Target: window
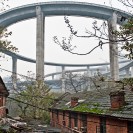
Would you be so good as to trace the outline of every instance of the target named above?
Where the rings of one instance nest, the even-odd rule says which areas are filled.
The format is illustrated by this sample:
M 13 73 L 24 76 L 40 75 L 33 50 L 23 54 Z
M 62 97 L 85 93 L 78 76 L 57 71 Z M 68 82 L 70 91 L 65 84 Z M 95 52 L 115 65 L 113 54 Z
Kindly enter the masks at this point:
M 59 114 L 58 110 L 56 110 L 56 119 L 58 122 L 58 116 Z
M 73 115 L 74 123 L 74 127 L 77 127 L 78 125 L 78 114 L 74 113 Z
M 52 115 L 52 119 L 54 119 L 54 111 L 52 109 L 51 113 Z
M 106 118 L 100 118 L 100 133 L 106 133 Z
M 69 113 L 69 126 L 71 129 L 71 113 Z
M 96 133 L 100 133 L 100 126 L 96 126 Z
M 63 110 L 63 121 L 62 122 L 63 126 L 66 126 L 65 119 L 65 112 Z
M 0 107 L 3 106 L 3 99 L 4 98 L 0 97 Z
M 63 120 L 65 120 L 65 112 L 63 110 Z
M 81 114 L 81 119 L 82 125 L 80 129 L 83 133 L 87 133 L 87 115 L 85 114 Z
M 82 127 L 87 127 L 87 115 L 86 114 L 83 114 L 81 115 Z
M 128 125 L 128 133 L 133 133 L 133 122 L 130 122 L 129 120 Z

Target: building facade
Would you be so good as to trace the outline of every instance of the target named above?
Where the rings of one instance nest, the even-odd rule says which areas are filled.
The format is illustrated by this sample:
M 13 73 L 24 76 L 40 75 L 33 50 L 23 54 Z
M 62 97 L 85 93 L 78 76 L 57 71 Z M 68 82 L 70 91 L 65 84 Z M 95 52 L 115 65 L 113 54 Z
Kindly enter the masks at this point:
M 52 126 L 61 128 L 63 133 L 133 133 L 133 92 L 129 90 L 117 90 L 117 91 L 113 89 L 113 91 L 111 90 L 105 90 L 95 91 L 85 92 L 73 94 L 69 94 L 62 98 L 63 99 L 58 99 L 50 110 L 51 118 L 51 124 Z
M 8 97 L 9 93 L 1 77 L 0 78 L 0 118 L 5 117 L 7 113 L 6 102 L 6 98 Z

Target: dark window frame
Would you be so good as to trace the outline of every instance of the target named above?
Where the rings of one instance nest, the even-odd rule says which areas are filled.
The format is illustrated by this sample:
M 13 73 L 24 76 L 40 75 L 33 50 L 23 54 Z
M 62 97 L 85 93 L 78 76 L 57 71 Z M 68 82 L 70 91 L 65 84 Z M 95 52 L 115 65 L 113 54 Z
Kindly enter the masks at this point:
M 59 119 L 59 112 L 60 111 L 56 110 L 56 116 L 57 122 Z
M 128 133 L 133 133 L 133 121 L 128 121 L 127 123 Z
M 74 123 L 74 127 L 78 127 L 78 114 L 76 113 L 73 114 Z
M 81 114 L 80 116 L 82 123 L 82 127 L 87 127 L 87 114 Z
M 71 129 L 71 113 L 69 113 L 69 123 L 68 125 Z
M 100 133 L 106 133 L 106 118 L 104 117 L 100 117 Z
M 63 120 L 65 120 L 65 111 L 63 111 Z

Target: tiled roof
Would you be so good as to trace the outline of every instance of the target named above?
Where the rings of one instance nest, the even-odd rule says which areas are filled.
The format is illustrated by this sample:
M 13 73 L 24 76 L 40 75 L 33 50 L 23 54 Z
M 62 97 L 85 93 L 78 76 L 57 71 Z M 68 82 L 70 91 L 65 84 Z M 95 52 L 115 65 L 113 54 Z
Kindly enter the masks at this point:
M 128 90 L 124 90 L 125 92 L 125 100 L 126 104 L 121 108 L 117 110 L 111 110 L 110 98 L 109 93 L 116 90 L 112 88 L 113 89 L 102 89 L 91 91 L 84 92 L 80 92 L 73 94 L 69 94 L 67 95 L 63 98 L 58 101 L 52 108 L 54 109 L 67 110 L 79 112 L 90 113 L 101 115 L 109 116 L 114 117 L 118 117 L 122 119 L 132 119 L 133 121 L 133 91 Z M 74 107 L 70 107 L 70 103 L 71 97 L 78 97 L 79 99 L 79 103 L 78 105 Z

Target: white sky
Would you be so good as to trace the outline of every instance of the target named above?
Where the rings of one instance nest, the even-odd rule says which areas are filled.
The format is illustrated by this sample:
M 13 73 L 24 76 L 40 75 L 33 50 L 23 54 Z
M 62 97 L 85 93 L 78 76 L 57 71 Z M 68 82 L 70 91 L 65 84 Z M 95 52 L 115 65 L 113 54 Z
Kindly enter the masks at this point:
M 70 32 L 65 23 L 64 22 L 63 16 L 58 16 L 53 17 L 46 17 L 45 22 L 45 61 L 52 62 L 60 63 L 83 64 L 106 62 L 109 61 L 108 46 L 108 45 L 104 46 L 102 50 L 98 48 L 92 53 L 88 55 L 84 56 L 73 55 L 69 53 L 62 50 L 58 45 L 53 42 L 53 36 L 58 36 L 59 38 L 64 37 L 68 37 L 70 33 Z M 36 55 L 36 19 L 33 19 L 29 20 L 23 21 L 13 25 L 8 28 L 9 31 L 12 31 L 12 36 L 8 38 L 12 43 L 15 46 L 19 49 L 19 54 L 28 57 L 35 59 Z M 83 34 L 85 33 L 85 28 L 90 29 L 94 20 L 90 19 L 92 18 L 76 17 L 69 17 L 70 20 L 72 25 L 73 25 L 75 30 L 78 30 L 78 33 L 82 35 Z M 91 40 L 89 39 L 74 38 L 73 43 L 74 45 L 78 45 L 78 49 L 80 53 L 84 53 L 90 50 L 92 46 L 97 44 L 96 39 Z M 31 71 L 35 74 L 35 64 L 30 63 L 26 62 L 18 61 L 18 67 L 17 72 L 21 74 L 27 75 L 27 71 Z M 22 5 L 39 2 L 44 2 L 44 0 L 22 0 L 18 2 L 18 0 L 9 0 L 7 4 L 9 4 L 10 8 L 16 7 Z M 86 2 L 99 4 L 117 7 L 118 3 L 116 0 L 83 0 L 80 2 Z M 1 59 L 1 68 L 3 68 L 11 71 L 12 69 L 12 60 L 9 58 L 4 58 L 6 59 Z M 55 71 L 55 67 L 45 66 L 45 74 L 51 73 L 51 72 Z M 122 11 L 125 8 L 119 2 L 119 7 Z M 47 1 L 51 1 L 49 0 L 45 0 L 45 2 Z M 103 21 L 99 21 L 100 24 Z M 74 0 L 72 1 L 76 1 L 78 0 Z M 3 74 L 3 70 L 2 73 L 0 74 Z

